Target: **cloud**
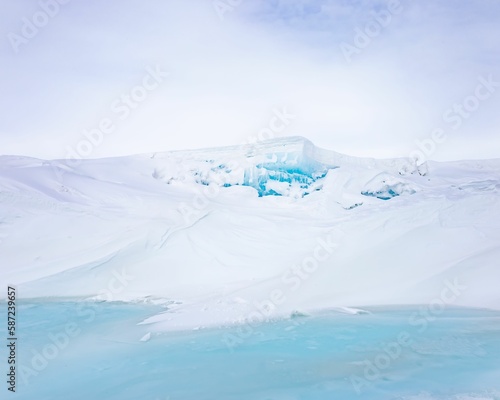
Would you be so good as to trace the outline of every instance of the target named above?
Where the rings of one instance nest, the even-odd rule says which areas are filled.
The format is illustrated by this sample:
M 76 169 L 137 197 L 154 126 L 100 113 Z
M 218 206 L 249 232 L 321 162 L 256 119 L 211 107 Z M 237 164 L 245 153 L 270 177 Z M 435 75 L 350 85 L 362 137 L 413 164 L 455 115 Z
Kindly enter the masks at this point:
M 347 63 L 341 48 L 342 43 L 354 44 L 356 29 L 362 30 L 389 4 L 384 1 L 243 0 L 219 18 L 212 1 L 152 1 L 145 4 L 128 0 L 112 3 L 72 1 L 61 6 L 59 13 L 15 54 L 6 35 L 21 30 L 23 17 L 30 19 L 40 6 L 37 2 L 11 3 L 1 17 L 4 41 L 0 47 L 2 59 L 0 81 L 2 91 L 0 129 L 2 154 L 22 154 L 47 158 L 66 157 L 68 146 L 73 147 L 82 139 L 84 129 L 95 129 L 103 118 L 114 118 L 117 127 L 89 156 L 98 157 L 153 151 L 237 144 L 267 126 L 275 108 L 285 107 L 298 117 L 282 134 L 306 136 L 319 145 L 350 154 L 379 157 L 406 156 L 415 148 L 415 141 L 429 136 L 435 127 L 449 128 L 441 117 L 447 109 L 473 93 L 479 77 L 491 74 L 500 82 L 500 28 L 497 23 L 500 12 L 500 5 L 494 2 L 401 1 L 402 12 L 392 16 L 390 23 Z M 448 130 L 450 139 L 432 155 L 437 159 L 486 158 L 497 157 L 500 91 L 487 100 L 457 131 Z M 168 78 L 131 112 L 126 120 L 117 119 L 110 106 L 142 82 L 147 66 L 159 65 L 170 73 Z

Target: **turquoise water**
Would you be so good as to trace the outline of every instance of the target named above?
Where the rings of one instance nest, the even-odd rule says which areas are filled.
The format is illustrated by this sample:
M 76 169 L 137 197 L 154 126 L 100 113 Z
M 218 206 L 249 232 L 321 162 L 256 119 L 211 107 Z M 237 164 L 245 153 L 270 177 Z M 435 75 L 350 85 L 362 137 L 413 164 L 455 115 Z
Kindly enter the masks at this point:
M 254 326 L 153 335 L 149 341 L 139 341 L 148 331 L 148 327 L 137 323 L 161 310 L 157 306 L 118 303 L 26 302 L 18 306 L 17 381 L 16 394 L 8 393 L 4 382 L 4 398 L 41 400 L 120 399 L 170 400 L 183 399 L 238 399 L 267 400 L 316 399 L 432 399 L 483 400 L 500 398 L 500 312 L 464 309 L 448 309 L 438 314 L 429 314 L 416 307 L 391 309 L 371 308 L 370 314 L 352 315 L 329 313 Z M 5 321 L 6 304 L 2 303 L 0 318 Z M 3 345 L 2 360 L 8 359 Z

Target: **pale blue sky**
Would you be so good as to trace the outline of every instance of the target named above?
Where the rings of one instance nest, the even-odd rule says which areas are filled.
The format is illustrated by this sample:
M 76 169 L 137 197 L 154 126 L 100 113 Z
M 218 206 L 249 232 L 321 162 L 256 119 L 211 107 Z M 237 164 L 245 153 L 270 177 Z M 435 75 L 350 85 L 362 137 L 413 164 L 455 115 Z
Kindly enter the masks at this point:
M 299 0 L 241 0 L 239 5 L 226 8 L 222 19 L 213 5 L 236 1 L 161 0 L 133 1 L 68 0 L 44 24 L 41 5 L 55 0 L 2 0 L 0 39 L 0 154 L 19 154 L 45 158 L 63 158 L 84 139 L 82 131 L 97 128 L 103 119 L 110 119 L 115 129 L 93 148 L 89 157 L 101 157 L 155 151 L 239 144 L 270 125 L 275 109 L 285 109 L 296 117 L 279 135 L 299 135 L 307 137 L 318 145 L 349 154 L 378 157 L 406 156 L 417 147 L 416 141 L 430 137 L 435 128 L 445 129 L 448 137 L 429 157 L 439 160 L 500 157 L 500 86 L 478 105 L 455 131 L 456 124 L 442 119 L 443 113 L 473 94 L 482 77 L 500 83 L 500 3 L 496 1 L 400 0 L 400 11 L 348 63 L 341 49 L 341 43 L 353 45 L 356 27 L 365 32 L 366 25 L 376 23 L 374 12 L 383 12 L 389 7 L 387 1 Z M 168 71 L 168 76 L 123 118 L 111 107 L 143 81 L 149 67 Z M 13 46 L 13 37 L 20 38 L 25 20 L 32 21 L 38 14 L 42 25 L 35 36 Z

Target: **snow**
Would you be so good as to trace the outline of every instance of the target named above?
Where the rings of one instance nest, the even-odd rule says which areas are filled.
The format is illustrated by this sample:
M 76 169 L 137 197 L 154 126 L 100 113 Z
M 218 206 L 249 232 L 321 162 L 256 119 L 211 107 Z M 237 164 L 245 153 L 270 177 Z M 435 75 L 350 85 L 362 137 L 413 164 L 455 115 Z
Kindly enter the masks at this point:
M 404 195 L 412 195 L 418 190 L 415 186 L 401 178 L 396 178 L 386 173 L 381 173 L 368 182 L 362 190 L 361 194 L 378 198 L 384 200 L 388 200 L 394 197 Z
M 455 306 L 500 308 L 498 261 L 500 254 L 500 160 L 430 163 L 417 169 L 404 159 L 380 160 L 351 157 L 315 147 L 310 141 L 296 137 L 225 148 L 151 154 L 96 160 L 61 160 L 47 161 L 15 156 L 0 156 L 0 280 L 17 285 L 24 298 L 50 297 L 118 301 L 152 302 L 165 305 L 165 311 L 146 320 L 149 331 L 180 330 L 243 323 L 250 317 L 266 320 L 286 318 L 298 311 L 305 314 L 324 309 L 351 311 L 372 305 L 426 304 L 449 301 Z M 448 294 L 450 285 L 460 292 L 452 300 Z

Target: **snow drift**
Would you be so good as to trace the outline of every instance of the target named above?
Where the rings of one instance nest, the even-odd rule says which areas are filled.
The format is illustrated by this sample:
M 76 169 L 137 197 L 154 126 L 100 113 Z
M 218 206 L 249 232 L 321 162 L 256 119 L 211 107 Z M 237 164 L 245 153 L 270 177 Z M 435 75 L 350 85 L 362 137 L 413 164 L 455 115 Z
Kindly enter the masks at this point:
M 248 145 L 204 150 L 161 153 L 97 160 L 43 160 L 11 156 L 0 157 L 0 252 L 2 282 L 18 285 L 22 297 L 47 297 L 158 302 L 165 305 L 166 312 L 147 321 L 162 329 L 181 329 L 239 322 L 256 313 L 268 318 L 296 315 L 317 309 L 396 304 L 445 304 L 499 308 L 500 208 L 500 160 L 430 163 L 419 169 L 404 159 L 379 160 L 350 157 L 318 148 L 304 138 L 284 138 Z

